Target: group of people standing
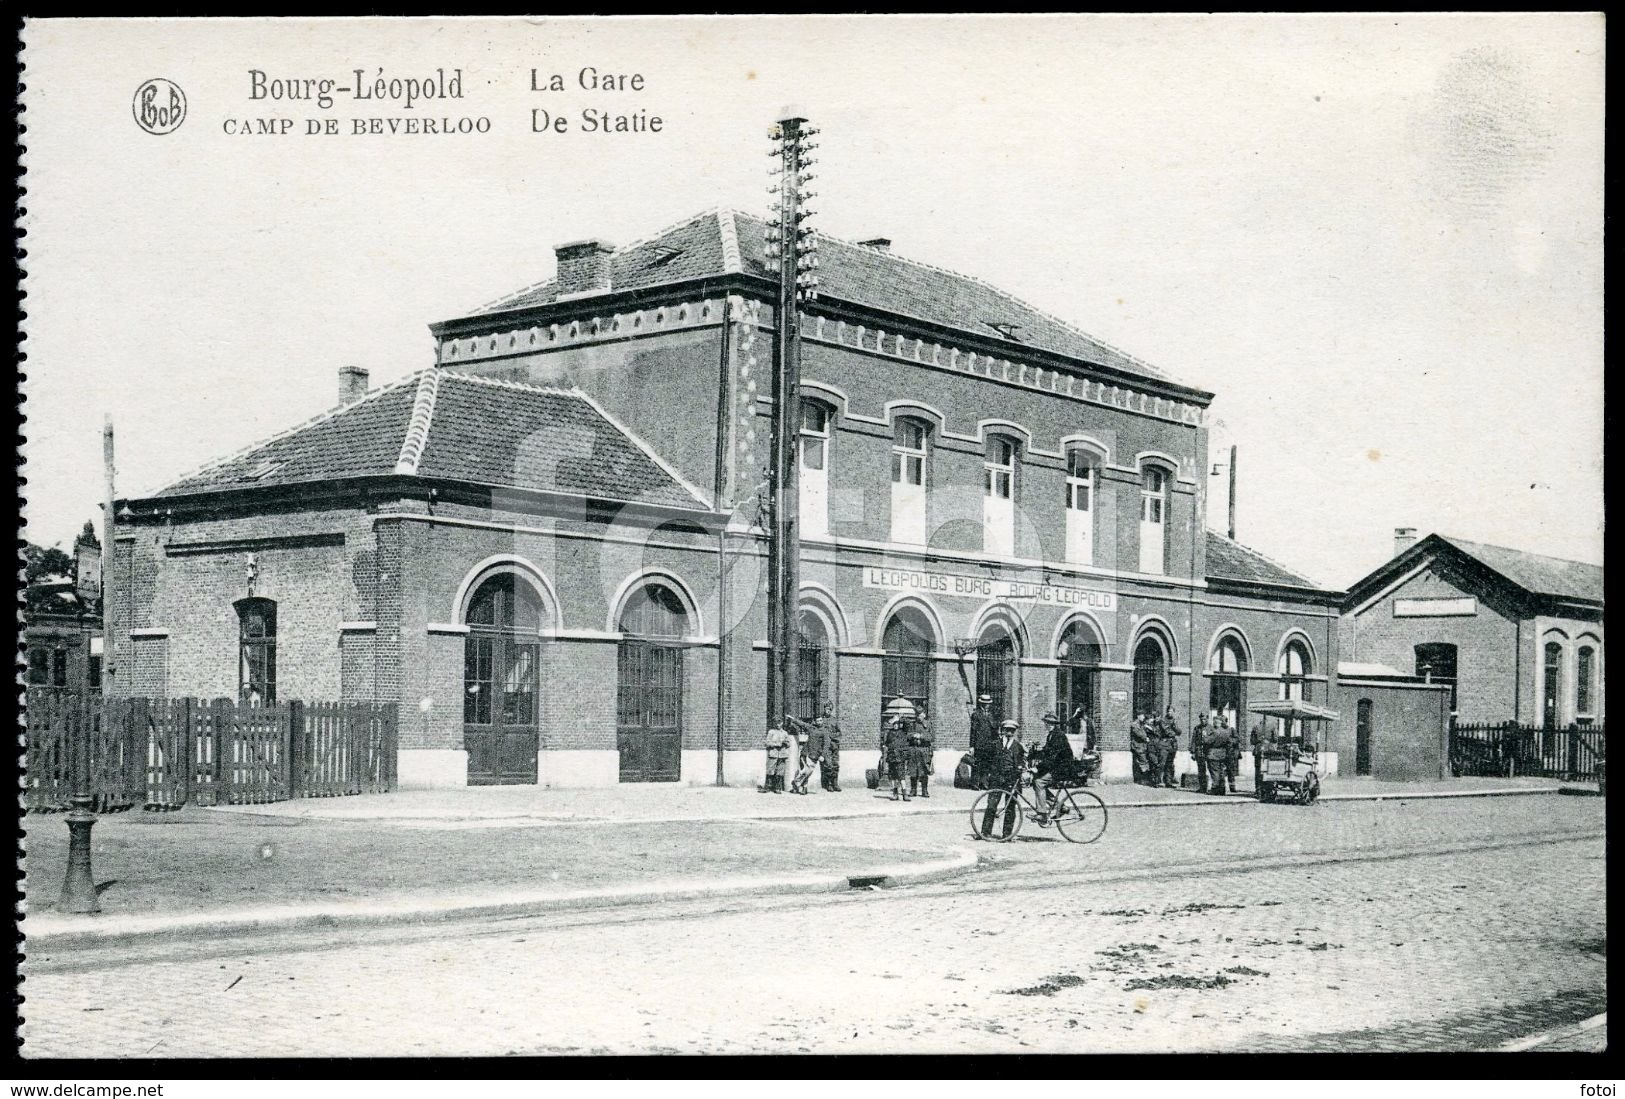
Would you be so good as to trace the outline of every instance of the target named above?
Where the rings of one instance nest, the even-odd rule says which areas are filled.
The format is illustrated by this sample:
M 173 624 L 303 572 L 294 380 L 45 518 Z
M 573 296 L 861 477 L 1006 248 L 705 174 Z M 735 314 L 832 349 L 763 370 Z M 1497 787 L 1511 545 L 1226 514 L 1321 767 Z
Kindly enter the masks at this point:
M 1243 751 L 1242 737 L 1227 713 L 1202 714 L 1191 734 L 1190 753 L 1195 766 L 1199 792 L 1223 796 L 1238 789 L 1240 762 Z M 1131 723 L 1130 738 L 1134 781 L 1144 786 L 1176 787 L 1175 761 L 1180 733 L 1171 707 L 1161 719 L 1142 714 Z M 1264 720 L 1260 720 L 1249 736 L 1256 775 L 1261 748 L 1267 739 Z
M 792 755 L 797 761 L 789 783 L 789 792 L 801 795 L 809 794 L 807 786 L 815 769 L 819 771 L 822 790 L 839 793 L 841 729 L 833 717 L 833 707 L 826 703 L 819 717 L 810 722 L 785 714 L 784 724 L 768 730 L 765 743 L 767 758 L 766 780 L 759 792 L 784 793 Z
M 1174 764 L 1181 732 L 1176 722 L 1173 708 L 1169 707 L 1163 717 L 1158 718 L 1151 714 L 1138 715 L 1130 724 L 1130 744 L 1133 767 L 1133 782 L 1143 785 L 1172 788 L 1177 786 Z
M 914 796 L 930 798 L 929 785 L 934 769 L 935 736 L 926 707 L 916 704 L 912 718 L 900 713 L 888 715 L 882 734 L 879 782 L 890 780 L 892 800 L 910 800 Z

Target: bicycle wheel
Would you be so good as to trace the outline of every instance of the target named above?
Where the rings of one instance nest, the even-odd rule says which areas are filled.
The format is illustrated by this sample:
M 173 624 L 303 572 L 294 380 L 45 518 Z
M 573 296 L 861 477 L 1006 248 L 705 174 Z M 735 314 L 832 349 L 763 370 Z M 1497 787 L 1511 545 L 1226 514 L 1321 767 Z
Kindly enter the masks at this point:
M 1011 842 L 1020 831 L 1026 814 L 1018 799 L 1004 791 L 991 790 L 984 793 L 975 801 L 971 810 L 972 833 L 981 839 L 999 842 Z M 984 831 L 984 816 L 991 800 L 997 796 L 1002 803 L 994 820 L 991 832 Z M 1014 817 L 1009 826 L 1008 835 L 1004 831 L 1005 823 L 1014 808 Z
M 1056 803 L 1053 819 L 1058 830 L 1068 842 L 1085 844 L 1097 841 L 1107 828 L 1108 816 L 1106 807 L 1098 796 L 1088 790 L 1068 790 L 1061 795 Z

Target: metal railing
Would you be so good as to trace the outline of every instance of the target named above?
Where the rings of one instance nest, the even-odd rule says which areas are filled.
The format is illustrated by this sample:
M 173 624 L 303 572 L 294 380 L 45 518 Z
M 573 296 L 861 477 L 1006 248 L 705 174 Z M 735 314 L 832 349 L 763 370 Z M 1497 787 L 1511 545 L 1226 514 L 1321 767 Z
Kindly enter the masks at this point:
M 1605 758 L 1605 732 L 1602 726 L 1572 726 L 1562 729 L 1504 723 L 1500 724 L 1453 724 L 1450 737 L 1450 756 L 1453 773 L 1464 776 L 1536 776 L 1575 780 L 1589 780 L 1597 778 L 1598 766 Z

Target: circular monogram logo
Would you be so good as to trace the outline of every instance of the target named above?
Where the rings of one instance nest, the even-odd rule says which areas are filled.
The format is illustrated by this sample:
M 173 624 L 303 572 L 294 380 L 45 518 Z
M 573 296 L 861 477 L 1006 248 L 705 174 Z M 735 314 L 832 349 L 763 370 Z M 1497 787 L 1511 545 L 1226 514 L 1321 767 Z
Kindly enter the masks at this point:
M 143 82 L 137 89 L 131 106 L 136 123 L 149 134 L 161 135 L 171 133 L 181 125 L 187 115 L 187 101 L 184 93 L 176 83 L 164 78 L 154 78 Z

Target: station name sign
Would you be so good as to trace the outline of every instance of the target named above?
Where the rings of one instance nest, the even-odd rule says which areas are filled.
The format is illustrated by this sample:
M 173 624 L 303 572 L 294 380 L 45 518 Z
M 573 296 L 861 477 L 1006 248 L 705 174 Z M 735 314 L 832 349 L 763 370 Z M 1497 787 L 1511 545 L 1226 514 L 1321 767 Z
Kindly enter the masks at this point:
M 924 595 L 943 595 L 1082 608 L 1107 613 L 1116 611 L 1116 593 L 1110 591 L 878 566 L 869 566 L 864 569 L 863 584 L 867 588 L 915 592 Z

